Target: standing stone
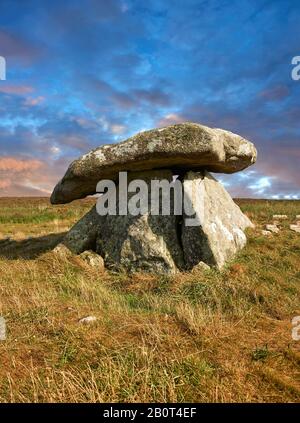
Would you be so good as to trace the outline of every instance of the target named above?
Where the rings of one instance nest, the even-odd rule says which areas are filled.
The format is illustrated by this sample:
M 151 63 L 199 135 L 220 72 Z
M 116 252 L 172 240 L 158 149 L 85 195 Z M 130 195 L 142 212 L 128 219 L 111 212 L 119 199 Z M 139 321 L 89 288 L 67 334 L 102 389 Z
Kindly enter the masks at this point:
M 85 251 L 95 249 L 96 241 L 97 236 L 100 217 L 97 213 L 95 206 L 90 211 L 79 220 L 71 229 L 65 237 L 62 243 L 74 254 L 80 254 Z
M 76 254 L 80 254 L 87 250 L 94 250 L 99 256 L 103 257 L 106 267 L 112 269 L 130 271 L 143 271 L 159 273 L 173 274 L 180 269 L 184 269 L 183 252 L 181 246 L 180 234 L 178 230 L 181 217 L 173 215 L 174 199 L 171 192 L 170 201 L 170 207 L 171 215 L 151 215 L 151 181 L 155 180 L 159 181 L 164 180 L 169 182 L 173 181 L 173 174 L 169 169 L 145 172 L 132 172 L 128 174 L 128 185 L 133 180 L 138 179 L 146 183 L 148 190 L 148 195 L 146 199 L 149 212 L 144 215 L 110 215 L 102 216 L 98 214 L 95 206 L 78 222 L 71 229 L 64 239 L 63 244 L 71 251 Z M 119 211 L 119 187 L 117 187 L 116 198 L 117 211 Z M 128 193 L 128 202 L 132 199 L 135 193 Z M 160 191 L 159 201 L 161 205 L 163 192 Z
M 187 216 L 185 213 L 184 218 L 182 232 L 182 241 L 185 263 L 188 269 L 192 268 L 202 261 L 207 264 L 221 268 L 228 260 L 232 259 L 237 252 L 245 246 L 246 242 L 246 237 L 244 231 L 247 227 L 254 227 L 250 220 L 241 211 L 220 183 L 213 178 L 208 172 L 197 173 L 193 172 L 188 172 L 184 178 L 185 193 L 193 191 L 191 201 L 195 211 L 195 215 L 199 220 L 200 226 L 187 226 L 186 222 Z
M 111 269 L 130 271 L 143 271 L 157 273 L 173 274 L 179 270 L 190 270 L 202 264 L 222 268 L 227 261 L 233 258 L 236 253 L 246 245 L 245 229 L 253 226 L 249 219 L 243 214 L 220 183 L 213 178 L 208 172 L 188 172 L 183 178 L 183 216 L 174 216 L 174 194 L 170 196 L 170 215 L 155 215 L 151 214 L 151 181 L 156 180 L 172 181 L 174 176 L 170 170 L 153 170 L 142 172 L 132 172 L 128 174 L 128 186 L 132 180 L 138 179 L 145 182 L 148 188 L 147 206 L 149 211 L 143 215 L 119 215 L 119 186 L 116 191 L 117 204 L 117 214 L 102 216 L 98 214 L 95 206 L 71 229 L 63 241 L 64 245 L 75 254 L 80 254 L 87 250 L 93 250 L 104 259 L 105 266 Z M 189 204 L 195 212 L 194 216 L 189 216 L 186 208 Z M 160 192 L 159 203 L 169 200 L 162 197 L 163 192 Z M 137 193 L 128 193 L 128 203 L 133 197 Z M 189 226 L 190 221 L 194 222 L 197 218 L 196 226 Z
M 129 214 L 125 216 L 119 215 L 114 216 L 110 215 L 98 217 L 98 234 L 96 244 L 96 250 L 104 259 L 107 266 L 111 268 L 115 268 L 124 269 L 128 271 L 145 271 L 149 272 L 173 274 L 179 269 L 184 267 L 183 255 L 178 227 L 179 216 L 169 215 L 165 216 L 161 215 L 152 215 L 150 210 L 151 188 L 150 184 L 151 180 L 163 180 L 172 181 L 173 175 L 170 170 L 157 170 L 159 171 L 141 172 L 133 172 L 128 175 L 128 184 L 134 179 L 139 179 L 146 182 L 148 189 L 148 196 L 147 201 L 149 208 L 149 212 L 144 215 L 133 216 Z M 128 197 L 129 201 L 135 194 L 129 192 Z M 171 209 L 173 209 L 173 199 L 171 196 Z M 119 192 L 117 188 L 117 199 Z M 162 200 L 160 193 L 160 201 Z M 119 204 L 117 201 L 117 209 Z

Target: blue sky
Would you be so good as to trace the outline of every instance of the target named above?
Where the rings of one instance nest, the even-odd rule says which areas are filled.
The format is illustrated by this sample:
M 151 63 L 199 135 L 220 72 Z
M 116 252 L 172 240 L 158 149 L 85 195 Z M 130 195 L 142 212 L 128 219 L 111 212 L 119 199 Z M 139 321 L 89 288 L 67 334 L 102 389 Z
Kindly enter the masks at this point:
M 207 1 L 151 0 L 147 1 L 123 0 L 21 1 L 1 0 L 0 27 L 0 55 L 7 60 L 7 80 L 0 82 L 0 196 L 15 195 L 48 195 L 71 161 L 92 148 L 107 143 L 118 142 L 139 131 L 184 121 L 192 121 L 233 131 L 253 141 L 258 148 L 259 156 L 257 164 L 246 171 L 233 175 L 218 175 L 232 195 L 244 197 L 285 198 L 300 198 L 299 162 L 300 158 L 300 82 L 291 79 L 292 57 L 300 55 L 300 3 L 295 0 L 215 0 Z

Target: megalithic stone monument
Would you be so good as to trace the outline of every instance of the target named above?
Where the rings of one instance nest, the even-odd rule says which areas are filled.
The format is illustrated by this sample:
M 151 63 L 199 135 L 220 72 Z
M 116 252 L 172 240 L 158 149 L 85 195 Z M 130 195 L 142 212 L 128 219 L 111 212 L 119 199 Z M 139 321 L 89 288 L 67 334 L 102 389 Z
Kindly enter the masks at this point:
M 147 200 L 149 204 L 148 212 L 141 215 L 99 215 L 95 207 L 74 226 L 65 237 L 63 244 L 76 255 L 88 250 L 93 250 L 102 256 L 108 268 L 171 274 L 181 270 L 189 270 L 201 263 L 221 268 L 246 244 L 245 229 L 253 225 L 231 198 L 224 188 L 209 172 L 222 173 L 232 173 L 240 171 L 255 163 L 257 155 L 256 149 L 252 143 L 237 135 L 221 129 L 214 129 L 195 123 L 183 123 L 163 128 L 142 132 L 118 144 L 101 146 L 73 162 L 62 179 L 55 188 L 51 197 L 52 204 L 62 204 L 97 193 L 96 187 L 99 181 L 109 179 L 117 183 L 117 199 L 120 188 L 118 184 L 120 172 L 128 172 L 128 185 L 135 179 L 143 180 L 149 189 Z M 189 203 L 193 205 L 194 215 L 200 222 L 194 226 L 188 226 L 184 206 L 180 216 L 174 214 L 164 215 L 151 213 L 151 185 L 153 180 L 173 182 L 176 177 L 183 184 L 183 193 L 190 193 Z M 167 200 L 171 202 L 170 209 L 174 211 L 174 198 L 172 194 Z M 134 195 L 128 192 L 128 201 Z M 166 199 L 161 196 L 161 202 Z

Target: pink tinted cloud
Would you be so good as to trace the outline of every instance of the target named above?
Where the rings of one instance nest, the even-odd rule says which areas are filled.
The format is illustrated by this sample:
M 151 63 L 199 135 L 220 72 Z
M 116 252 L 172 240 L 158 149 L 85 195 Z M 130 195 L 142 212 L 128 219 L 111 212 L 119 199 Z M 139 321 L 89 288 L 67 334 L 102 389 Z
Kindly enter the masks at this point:
M 51 193 L 55 185 L 64 173 L 71 159 L 69 158 L 60 159 L 52 162 L 33 159 L 34 158 L 6 157 L 1 156 L 0 159 L 0 196 L 50 196 Z
M 285 85 L 277 85 L 273 87 L 272 87 L 260 92 L 259 95 L 261 97 L 268 101 L 278 101 L 283 99 L 287 97 L 290 93 L 290 92 L 289 88 Z
M 33 107 L 38 105 L 44 102 L 45 101 L 45 97 L 41 96 L 37 96 L 39 97 L 31 98 L 27 98 L 24 103 L 26 106 Z
M 0 157 L 0 171 L 17 173 L 27 171 L 32 171 L 40 168 L 44 165 L 41 161 L 33 159 L 19 159 L 12 157 Z
M 31 64 L 35 58 L 40 55 L 41 52 L 39 47 L 38 47 L 29 41 L 22 38 L 17 35 L 7 31 L 0 29 L 0 37 L 1 55 L 8 59 L 8 66 L 11 59 L 16 60 L 25 64 Z
M 158 121 L 157 126 L 159 127 L 163 127 L 180 123 L 187 121 L 187 119 L 183 116 L 175 113 L 171 113 L 163 117 Z
M 34 90 L 34 88 L 30 86 L 24 85 L 0 85 L 0 92 L 6 94 L 21 95 L 25 95 L 33 92 Z
M 2 179 L 4 180 L 0 180 L 0 190 L 3 189 L 5 189 L 11 186 L 11 183 L 9 179 Z

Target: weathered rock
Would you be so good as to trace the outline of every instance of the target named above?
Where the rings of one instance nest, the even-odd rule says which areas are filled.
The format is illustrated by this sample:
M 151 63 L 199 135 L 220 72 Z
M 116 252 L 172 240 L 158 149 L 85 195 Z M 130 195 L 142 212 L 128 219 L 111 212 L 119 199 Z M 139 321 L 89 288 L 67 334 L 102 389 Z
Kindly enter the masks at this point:
M 54 253 L 61 257 L 67 257 L 73 254 L 72 253 L 63 243 L 61 243 L 57 245 L 53 250 Z
M 286 215 L 273 215 L 273 219 L 278 220 L 285 220 L 289 217 Z
M 79 254 L 85 251 L 95 249 L 97 233 L 98 233 L 99 216 L 94 206 L 84 217 L 75 224 L 64 238 L 63 243 L 71 252 L 75 254 Z
M 261 233 L 263 236 L 271 236 L 272 234 L 272 232 L 267 230 L 262 230 Z
M 148 186 L 148 194 L 149 213 L 143 215 L 133 216 L 129 214 L 125 216 L 114 216 L 110 215 L 99 217 L 97 225 L 99 229 L 96 244 L 96 251 L 104 258 L 106 266 L 110 268 L 123 269 L 129 271 L 142 271 L 160 273 L 174 274 L 177 270 L 184 267 L 183 255 L 178 232 L 178 226 L 179 216 L 170 215 L 165 216 L 161 215 L 152 215 L 150 212 L 150 203 L 151 195 L 150 184 L 151 180 L 165 180 L 172 181 L 173 175 L 171 171 L 167 170 L 156 170 L 158 171 L 140 172 L 132 172 L 128 178 L 128 183 L 134 179 L 139 179 L 145 181 Z M 133 197 L 133 193 L 128 193 L 128 202 Z M 173 207 L 173 199 L 171 196 L 171 210 Z
M 211 268 L 210 266 L 205 263 L 201 261 L 199 263 L 192 268 L 191 272 L 194 273 L 194 272 L 197 273 L 199 271 L 205 272 L 210 270 Z
M 295 232 L 300 233 L 300 226 L 298 225 L 290 225 L 290 229 Z
M 276 226 L 278 225 L 272 224 L 267 224 L 265 227 L 266 230 L 271 232 L 274 233 L 278 234 L 280 231 L 280 229 Z
M 77 322 L 84 325 L 86 325 L 91 324 L 96 322 L 97 320 L 98 319 L 94 316 L 89 316 L 82 318 Z
M 200 224 L 199 226 L 187 226 L 186 214 L 182 229 L 182 240 L 185 262 L 188 269 L 191 269 L 201 261 L 211 266 L 215 266 L 221 268 L 228 260 L 232 259 L 237 252 L 245 246 L 246 242 L 246 237 L 244 231 L 247 227 L 254 227 L 250 220 L 241 211 L 220 183 L 213 178 L 208 172 L 197 173 L 193 172 L 188 172 L 184 179 L 185 191 L 190 192 L 190 198 Z
M 148 187 L 149 214 L 134 216 L 129 214 L 125 216 L 121 215 L 111 216 L 113 215 L 100 216 L 94 206 L 69 232 L 63 240 L 63 244 L 75 254 L 80 254 L 87 250 L 92 250 L 104 258 L 105 265 L 111 269 L 123 269 L 127 271 L 143 271 L 173 274 L 179 269 L 184 269 L 184 263 L 180 237 L 178 228 L 180 217 L 172 215 L 166 216 L 150 214 L 150 208 L 151 190 L 149 185 L 152 179 L 173 181 L 173 173 L 169 170 L 158 170 L 146 172 L 131 172 L 128 176 L 128 184 L 134 179 L 140 179 L 146 182 Z M 128 193 L 128 201 L 133 197 L 136 193 Z M 171 195 L 171 211 L 173 208 L 173 199 Z M 118 188 L 116 194 L 119 195 Z M 101 263 L 99 269 L 103 267 Z M 119 205 L 117 201 L 117 210 Z
M 85 251 L 78 256 L 85 262 L 85 263 L 91 267 L 98 268 L 96 269 L 100 271 L 104 270 L 104 261 L 102 257 L 98 254 L 93 251 L 89 250 L 87 251 Z
M 120 171 L 140 171 L 163 168 L 173 169 L 177 172 L 185 172 L 189 170 L 201 170 L 205 169 L 212 172 L 233 173 L 239 171 L 253 164 L 256 160 L 257 153 L 253 144 L 240 136 L 221 129 L 214 129 L 194 123 L 184 123 L 140 133 L 119 144 L 105 145 L 90 152 L 72 163 L 61 181 L 56 186 L 51 197 L 52 204 L 67 203 L 96 193 L 97 183 L 102 179 L 109 179 L 116 180 Z
M 199 219 L 199 226 L 188 226 L 188 211 L 183 207 L 183 213 L 179 216 L 174 216 L 174 193 L 171 189 L 170 203 L 171 215 L 157 215 L 151 214 L 150 202 L 151 198 L 151 180 L 163 180 L 172 181 L 174 174 L 169 170 L 154 170 L 142 172 L 131 172 L 128 176 L 128 184 L 133 180 L 139 179 L 145 182 L 148 189 L 146 201 L 148 205 L 148 213 L 141 215 L 111 215 L 101 216 L 97 213 L 96 206 L 73 227 L 62 242 L 68 249 L 77 254 L 87 250 L 92 250 L 104 258 L 105 266 L 111 269 L 131 271 L 142 271 L 158 273 L 173 274 L 179 270 L 207 269 L 211 266 L 222 267 L 246 243 L 245 228 L 253 226 L 250 221 L 233 201 L 222 185 L 218 182 L 207 172 L 188 172 L 183 179 L 184 195 L 184 202 L 192 204 Z M 128 192 L 128 203 L 137 194 Z M 163 191 L 160 191 L 160 204 L 162 204 Z M 103 268 L 104 263 L 100 262 L 99 269 Z M 119 186 L 116 193 L 117 199 L 119 195 Z M 117 201 L 117 212 L 119 205 Z

